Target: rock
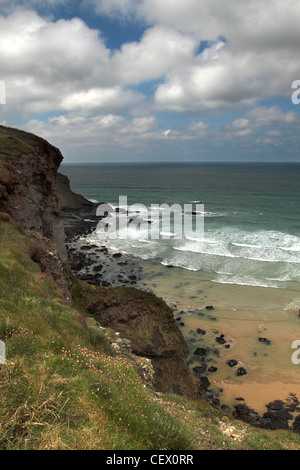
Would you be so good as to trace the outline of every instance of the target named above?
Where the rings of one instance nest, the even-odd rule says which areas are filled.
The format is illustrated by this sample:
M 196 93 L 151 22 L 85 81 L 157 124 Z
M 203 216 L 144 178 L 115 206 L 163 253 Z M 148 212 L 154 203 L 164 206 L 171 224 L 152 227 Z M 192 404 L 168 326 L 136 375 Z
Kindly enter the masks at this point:
M 205 376 L 203 376 L 200 378 L 198 390 L 200 392 L 206 391 L 210 386 L 210 382 L 208 378 Z
M 201 366 L 196 366 L 192 369 L 196 376 L 200 378 L 205 372 L 207 368 L 207 365 L 203 363 L 203 364 L 199 365 Z
M 61 152 L 45 140 L 32 134 L 8 127 L 0 126 L 1 152 L 0 167 L 0 212 L 8 213 L 11 217 L 13 222 L 27 230 L 34 230 L 54 243 L 62 259 L 67 262 L 67 251 L 65 245 L 65 233 L 62 221 L 60 217 L 60 208 L 58 202 L 59 195 L 56 183 L 57 171 L 63 159 Z
M 211 400 L 211 404 L 215 407 L 219 407 L 220 405 L 220 400 L 218 398 L 214 398 Z
M 210 310 L 208 311 L 214 310 L 214 307 L 212 306 L 206 306 L 206 310 Z
M 225 404 L 223 404 L 222 403 L 221 408 L 225 413 L 230 413 L 231 411 L 231 407 Z
M 237 365 L 238 363 L 236 360 L 232 359 L 227 361 L 226 360 L 226 364 L 230 366 L 231 367 L 233 367 Z
M 269 338 L 264 338 L 260 337 L 259 336 L 258 341 L 266 345 L 271 345 L 271 340 L 267 339 Z
M 208 349 L 206 348 L 198 348 L 194 351 L 194 355 L 202 356 L 206 356 L 208 353 Z
M 289 429 L 289 425 L 288 421 L 293 419 L 293 417 L 288 411 L 284 409 L 281 409 L 277 411 L 269 411 L 264 414 L 260 421 L 260 425 L 262 428 L 275 430 L 278 429 Z
M 294 420 L 292 428 L 294 432 L 299 433 L 300 433 L 300 415 L 299 415 L 297 416 L 296 416 L 295 420 Z
M 234 405 L 234 407 L 233 416 L 237 419 L 255 426 L 259 426 L 260 424 L 260 417 L 258 413 L 249 407 L 245 404 L 237 404 L 239 405 Z
M 164 393 L 173 393 L 173 386 L 180 387 L 180 391 L 184 396 L 192 398 L 197 396 L 197 379 L 189 368 L 187 362 L 187 348 L 182 334 L 176 324 L 173 311 L 163 300 L 159 299 L 153 294 L 126 287 L 108 289 L 101 289 L 94 294 L 93 298 L 88 299 L 88 312 L 95 317 L 96 321 L 103 326 L 119 332 L 121 337 L 130 340 L 133 353 L 151 360 L 155 372 L 153 385 L 157 391 Z
M 269 411 L 278 411 L 284 408 L 284 402 L 281 400 L 276 400 L 273 402 L 271 402 L 268 404 L 266 406 Z
M 221 345 L 225 344 L 226 342 L 226 338 L 225 340 L 224 334 L 222 334 L 218 337 L 216 337 L 216 342 L 217 342 Z
M 197 334 L 204 335 L 206 334 L 206 331 L 202 329 L 199 328 L 196 330 Z
M 237 369 L 236 375 L 239 376 L 247 375 L 247 370 L 243 367 L 241 367 Z

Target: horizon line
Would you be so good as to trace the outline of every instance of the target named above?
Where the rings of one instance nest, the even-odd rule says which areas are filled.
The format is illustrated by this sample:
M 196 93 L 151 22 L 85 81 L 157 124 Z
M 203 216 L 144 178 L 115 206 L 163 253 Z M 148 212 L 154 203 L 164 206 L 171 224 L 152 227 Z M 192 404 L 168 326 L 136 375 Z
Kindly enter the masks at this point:
M 170 161 L 166 162 L 158 161 L 145 161 L 147 162 L 141 161 L 131 162 L 127 161 L 111 162 L 64 162 L 63 160 L 60 166 L 65 165 L 114 165 L 123 164 L 130 165 L 139 164 L 144 165 L 157 164 L 165 165 L 172 164 L 176 164 L 180 165 L 185 164 L 223 164 L 228 165 L 239 164 L 243 165 L 252 164 L 258 164 L 263 165 L 270 164 L 274 165 L 275 164 L 282 165 L 293 164 L 300 165 L 300 161 L 249 161 L 244 161 L 240 162 L 236 161 Z

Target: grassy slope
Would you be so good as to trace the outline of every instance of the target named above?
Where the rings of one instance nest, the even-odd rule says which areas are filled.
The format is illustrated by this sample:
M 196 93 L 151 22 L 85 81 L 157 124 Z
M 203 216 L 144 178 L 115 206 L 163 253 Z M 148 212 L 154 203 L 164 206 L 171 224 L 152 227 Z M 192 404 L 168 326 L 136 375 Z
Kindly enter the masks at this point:
M 8 217 L 0 214 L 0 339 L 6 341 L 7 363 L 0 371 L 0 449 L 127 449 L 242 449 L 300 449 L 300 436 L 286 432 L 270 432 L 253 429 L 243 423 L 234 421 L 200 401 L 191 402 L 179 397 L 157 394 L 149 387 L 144 386 L 134 367 L 128 352 L 116 356 L 110 343 L 116 339 L 111 332 L 104 333 L 89 317 L 84 322 L 75 310 L 64 303 L 60 290 L 46 274 L 41 273 L 38 265 L 31 259 L 35 249 L 33 242 L 29 240 L 23 231 L 11 223 Z M 56 256 L 50 243 L 49 252 Z

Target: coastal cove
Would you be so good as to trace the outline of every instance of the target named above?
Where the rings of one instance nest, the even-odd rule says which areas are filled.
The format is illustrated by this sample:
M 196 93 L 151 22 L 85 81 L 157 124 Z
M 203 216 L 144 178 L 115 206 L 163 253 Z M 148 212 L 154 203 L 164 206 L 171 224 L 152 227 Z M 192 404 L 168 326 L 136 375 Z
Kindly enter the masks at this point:
M 101 465 L 141 468 L 146 465 L 204 465 L 201 451 L 251 451 L 300 450 L 300 1 L 130 0 L 0 0 L 0 451 L 96 451 Z
M 297 380 L 286 380 L 288 369 L 283 359 L 284 349 L 279 350 L 276 324 L 297 330 L 298 318 L 294 310 L 298 292 L 293 286 L 298 279 L 291 279 L 290 289 L 235 285 L 217 282 L 212 272 L 176 266 L 160 256 L 149 256 L 149 252 L 136 253 L 136 242 L 127 243 L 134 249 L 133 253 L 110 242 L 97 239 L 97 229 L 103 221 L 97 215 L 98 202 L 71 190 L 69 178 L 58 172 L 63 156 L 59 150 L 35 135 L 0 125 L 0 340 L 5 343 L 6 357 L 0 372 L 1 415 L 0 420 L 0 447 L 4 449 L 146 449 L 183 450 L 299 448 L 299 402 L 294 386 Z M 272 352 L 285 374 L 286 393 L 281 393 L 282 376 L 268 372 Z M 268 380 L 270 394 L 264 387 L 262 397 L 251 392 Z M 297 251 L 294 233 L 287 248 Z M 108 207 L 111 214 L 121 213 L 111 202 Z M 162 248 L 173 253 L 175 246 L 170 244 Z M 291 257 L 279 262 L 296 264 Z M 255 360 L 263 377 L 256 375 Z M 278 321 L 272 322 L 271 308 Z M 288 308 L 282 318 L 282 305 Z M 241 322 L 242 313 L 248 321 Z M 98 187 L 100 201 L 102 188 Z M 245 388 L 234 389 L 237 384 Z
M 281 244 L 289 240 L 291 244 L 282 253 L 292 254 L 293 258 L 272 261 L 266 258 L 265 269 L 277 269 L 276 262 L 281 263 L 280 268 L 288 272 L 289 267 L 294 270 L 290 277 L 282 277 L 282 281 L 275 283 L 275 276 L 269 271 L 270 281 L 261 282 L 241 282 L 235 283 L 235 279 L 220 279 L 220 274 L 177 266 L 175 257 L 171 258 L 165 240 L 163 252 L 156 253 L 150 243 L 136 238 L 122 244 L 117 240 L 105 242 L 97 240 L 97 233 L 93 232 L 78 240 L 74 253 L 83 251 L 88 257 L 84 268 L 84 262 L 80 264 L 80 272 L 83 279 L 96 285 L 133 285 L 139 289 L 148 291 L 165 300 L 172 309 L 178 326 L 182 332 L 188 347 L 188 361 L 191 370 L 209 379 L 208 393 L 204 386 L 203 395 L 217 406 L 234 410 L 237 405 L 245 404 L 260 414 L 265 413 L 267 404 L 276 400 L 286 401 L 294 394 L 300 396 L 299 366 L 292 362 L 292 343 L 300 337 L 300 322 L 299 318 L 300 298 L 297 270 L 299 265 L 297 252 L 299 240 L 292 230 L 289 234 L 282 232 Z M 84 189 L 84 179 L 76 178 L 76 169 L 68 166 L 62 169 L 75 178 L 71 183 L 72 188 L 79 189 L 96 204 L 96 197 L 103 192 L 105 199 L 117 205 L 114 186 L 110 178 L 103 187 L 103 178 L 99 184 L 98 194 L 93 182 Z M 210 210 L 208 216 L 208 227 L 210 238 L 216 226 Z M 120 173 L 124 166 L 115 168 L 102 166 L 104 173 Z M 248 247 L 240 247 L 247 263 L 245 250 L 252 250 L 250 229 L 248 235 Z M 142 170 L 130 165 L 125 170 L 126 177 Z M 293 187 L 293 181 L 289 179 L 289 190 L 294 192 L 294 198 L 298 200 L 299 194 Z M 270 235 L 269 242 L 274 238 L 274 232 L 265 230 L 264 236 Z M 123 194 L 130 186 L 122 187 L 118 181 L 118 190 Z M 284 218 L 291 221 L 293 215 L 283 210 Z M 275 225 L 283 224 L 283 220 L 278 215 Z M 259 211 L 264 211 L 264 199 L 261 199 Z M 233 259 L 225 253 L 221 262 Z M 236 360 L 236 366 L 230 367 L 226 362 Z M 190 250 L 188 259 L 196 259 Z M 272 178 L 277 170 L 271 166 Z M 82 167 L 82 173 L 89 172 L 88 168 Z M 99 167 L 95 171 L 98 177 L 101 172 Z M 259 245 L 257 233 L 254 245 Z M 203 350 L 201 355 L 195 353 L 197 349 Z M 206 306 L 212 306 L 213 310 L 207 311 Z M 151 168 L 157 176 L 159 170 Z M 105 258 L 110 260 L 105 268 Z M 163 174 L 167 166 L 161 166 Z M 171 174 L 176 170 L 169 166 Z M 291 226 L 298 223 L 294 218 Z M 214 172 L 211 166 L 208 172 Z M 273 248 L 278 256 L 278 249 Z M 94 250 L 98 251 L 96 259 Z M 268 193 L 265 198 L 270 199 Z

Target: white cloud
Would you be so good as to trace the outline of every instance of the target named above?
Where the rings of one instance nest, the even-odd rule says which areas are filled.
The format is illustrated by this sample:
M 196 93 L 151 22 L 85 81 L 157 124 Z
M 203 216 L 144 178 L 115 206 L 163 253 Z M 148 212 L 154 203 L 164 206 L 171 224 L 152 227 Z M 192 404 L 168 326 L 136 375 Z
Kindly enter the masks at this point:
M 290 88 L 292 81 L 298 78 L 300 57 L 300 2 L 296 0 L 250 0 L 229 0 L 222 2 L 218 0 L 125 0 L 98 0 L 94 2 L 97 12 L 114 15 L 134 17 L 163 28 L 167 26 L 180 32 L 181 43 L 185 37 L 195 41 L 204 40 L 216 41 L 220 37 L 225 37 L 227 44 L 220 50 L 207 50 L 199 57 L 189 62 L 182 60 L 182 57 L 174 55 L 174 65 L 166 60 L 166 67 L 161 67 L 161 72 L 165 71 L 166 76 L 165 83 L 158 88 L 155 98 L 158 108 L 174 111 L 199 110 L 199 111 L 235 108 L 254 105 L 260 100 L 277 96 L 290 97 Z M 152 67 L 148 56 L 157 48 L 154 41 L 145 52 L 142 48 L 142 44 L 128 46 L 120 52 L 119 62 L 133 64 L 127 69 L 128 81 L 133 77 L 134 63 L 142 78 L 147 74 L 147 67 Z M 153 76 L 159 72 L 159 67 L 162 62 L 155 58 L 153 69 Z M 164 41 L 160 40 L 163 58 L 165 54 Z M 141 72 L 145 62 L 145 75 Z
M 111 52 L 105 45 L 98 31 L 91 29 L 80 19 L 52 21 L 41 17 L 32 11 L 18 11 L 6 17 L 0 15 L 0 49 L 1 79 L 6 83 L 7 95 L 7 106 L 0 110 L 8 115 L 17 112 L 23 116 L 29 113 L 36 113 L 58 111 L 76 111 L 87 114 L 99 111 L 121 112 L 136 106 L 140 106 L 143 101 L 142 95 L 132 90 L 123 89 L 118 83 L 117 70 L 113 72 L 111 62 Z
M 198 43 L 191 35 L 184 35 L 169 27 L 157 26 L 147 30 L 139 42 L 126 43 L 122 46 L 120 51 L 115 51 L 112 61 L 113 75 L 124 84 L 134 84 L 159 78 L 175 67 L 191 62 Z
M 162 24 L 170 26 L 184 32 L 191 32 L 199 34 L 202 39 L 216 39 L 221 35 L 225 36 L 234 46 L 254 48 L 291 48 L 298 49 L 300 5 L 298 0 L 250 0 L 228 0 L 220 2 L 220 0 L 133 0 L 90 0 L 94 5 L 97 12 L 115 16 L 132 17 L 138 18 L 151 24 Z
M 91 28 L 79 18 L 55 21 L 51 16 L 41 16 L 41 9 L 48 14 L 56 6 L 73 5 L 70 0 L 45 0 L 42 7 L 39 0 L 0 1 L 0 32 L 0 79 L 6 83 L 7 104 L 0 109 L 0 118 L 7 121 L 16 118 L 29 121 L 23 127 L 46 138 L 63 149 L 83 148 L 91 146 L 97 148 L 139 148 L 190 142 L 210 142 L 221 146 L 225 142 L 238 142 L 253 145 L 281 145 L 285 136 L 289 135 L 299 125 L 297 110 L 284 112 L 278 107 L 258 106 L 262 100 L 284 97 L 290 100 L 292 82 L 299 78 L 300 49 L 300 2 L 295 0 L 229 0 L 222 2 L 218 0 L 80 0 L 74 3 L 89 6 L 94 3 L 96 11 L 120 18 L 138 19 L 145 22 L 145 32 L 138 41 L 123 44 L 118 51 L 109 50 L 100 32 Z M 165 110 L 188 113 L 186 128 L 173 126 L 165 120 L 165 128 L 159 124 L 154 112 Z M 234 111 L 240 116 L 221 128 L 215 128 L 206 123 L 204 116 Z M 153 92 L 152 96 L 143 95 L 137 87 L 144 82 L 150 82 Z M 31 116 L 49 112 L 58 116 L 45 121 Z M 198 54 L 200 42 L 206 40 L 208 47 Z M 40 13 L 25 8 L 36 8 Z M 151 81 L 156 80 L 156 89 Z M 25 7 L 17 10 L 16 5 Z
M 254 127 L 267 127 L 287 125 L 291 124 L 295 124 L 299 122 L 296 112 L 292 111 L 289 111 L 285 113 L 277 106 L 269 107 L 257 107 L 251 110 L 247 114 L 248 118 L 252 120 Z

